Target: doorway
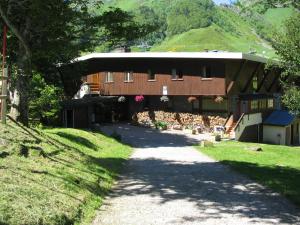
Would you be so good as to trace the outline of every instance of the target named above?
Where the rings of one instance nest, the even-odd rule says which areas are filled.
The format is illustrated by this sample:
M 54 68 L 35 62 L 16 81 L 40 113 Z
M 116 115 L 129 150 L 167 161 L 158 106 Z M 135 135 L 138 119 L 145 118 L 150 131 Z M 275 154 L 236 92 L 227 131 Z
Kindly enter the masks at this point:
M 74 114 L 73 110 L 66 110 L 66 127 L 69 128 L 74 128 Z

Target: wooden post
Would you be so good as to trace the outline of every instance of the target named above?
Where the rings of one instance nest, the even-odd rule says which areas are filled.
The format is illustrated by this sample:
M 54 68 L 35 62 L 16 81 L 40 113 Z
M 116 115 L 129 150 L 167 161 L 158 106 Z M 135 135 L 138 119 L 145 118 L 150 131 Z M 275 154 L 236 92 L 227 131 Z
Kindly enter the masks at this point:
M 2 83 L 1 100 L 1 120 L 2 124 L 6 124 L 6 120 L 7 106 L 7 76 L 8 72 L 6 67 L 3 72 Z

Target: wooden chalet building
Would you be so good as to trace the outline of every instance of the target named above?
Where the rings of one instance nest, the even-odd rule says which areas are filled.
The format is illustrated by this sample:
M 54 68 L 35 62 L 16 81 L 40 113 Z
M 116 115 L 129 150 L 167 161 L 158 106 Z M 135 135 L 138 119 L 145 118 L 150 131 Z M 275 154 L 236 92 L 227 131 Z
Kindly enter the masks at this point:
M 178 112 L 192 112 L 202 114 L 209 114 L 222 115 L 228 118 L 225 125 L 228 131 L 235 131 L 238 140 L 262 140 L 263 121 L 273 110 L 281 110 L 281 88 L 279 82 L 280 71 L 276 68 L 264 69 L 268 59 L 251 54 L 231 52 L 207 52 L 179 53 L 167 52 L 163 53 L 146 52 L 142 53 L 94 53 L 76 59 L 68 68 L 72 70 L 80 68 L 80 76 L 89 96 L 114 96 L 119 97 L 123 95 L 126 99 L 126 106 L 123 105 L 122 111 L 127 113 L 128 119 L 132 113 L 136 111 L 137 104 L 135 104 L 134 97 L 141 94 L 145 98 L 143 107 L 152 110 L 166 109 L 164 104 L 159 100 L 163 96 L 168 96 L 167 110 Z M 192 104 L 187 101 L 187 97 L 196 97 Z M 97 109 L 88 110 L 97 115 Z M 91 122 L 97 122 L 94 115 Z M 80 116 L 72 120 L 80 120 Z

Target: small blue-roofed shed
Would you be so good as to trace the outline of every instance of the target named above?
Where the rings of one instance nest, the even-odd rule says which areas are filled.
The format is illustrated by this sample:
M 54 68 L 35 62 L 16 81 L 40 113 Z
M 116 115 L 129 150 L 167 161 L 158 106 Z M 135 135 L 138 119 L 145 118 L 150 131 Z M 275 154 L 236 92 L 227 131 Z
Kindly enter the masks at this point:
M 268 143 L 286 145 L 297 145 L 300 143 L 299 130 L 299 120 L 296 116 L 285 110 L 274 110 L 263 122 L 263 142 Z

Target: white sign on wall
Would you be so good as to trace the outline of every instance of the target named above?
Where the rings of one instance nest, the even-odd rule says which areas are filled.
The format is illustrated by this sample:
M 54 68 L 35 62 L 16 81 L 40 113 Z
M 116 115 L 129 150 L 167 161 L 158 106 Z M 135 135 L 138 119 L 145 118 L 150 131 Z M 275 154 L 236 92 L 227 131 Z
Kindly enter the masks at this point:
M 163 86 L 163 94 L 164 96 L 168 95 L 168 87 L 167 86 Z

